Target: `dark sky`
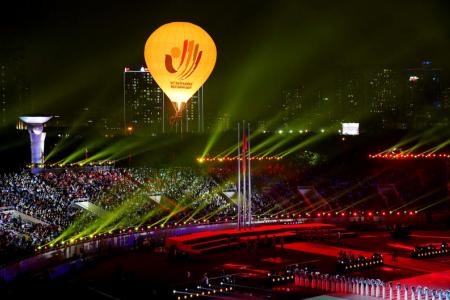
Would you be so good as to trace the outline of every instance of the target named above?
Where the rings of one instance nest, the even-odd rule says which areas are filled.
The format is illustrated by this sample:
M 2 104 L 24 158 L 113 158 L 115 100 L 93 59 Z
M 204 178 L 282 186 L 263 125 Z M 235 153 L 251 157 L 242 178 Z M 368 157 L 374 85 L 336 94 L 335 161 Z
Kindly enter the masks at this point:
M 218 57 L 216 67 L 206 85 L 205 105 L 208 111 L 227 111 L 240 118 L 251 111 L 257 113 L 270 102 L 275 103 L 279 100 L 282 88 L 302 84 L 316 84 L 337 66 L 354 66 L 361 68 L 374 65 L 393 66 L 401 68 L 419 65 L 422 59 L 433 59 L 434 65 L 448 69 L 450 65 L 450 22 L 448 1 L 344 1 L 261 1 L 242 0 L 236 1 L 168 1 L 30 1 L 15 1 L 7 6 L 2 2 L 1 21 L 2 44 L 23 45 L 32 89 L 32 98 L 39 110 L 69 115 L 81 110 L 85 106 L 108 106 L 107 114 L 115 115 L 120 112 L 122 100 L 122 74 L 124 66 L 137 67 L 144 63 L 143 52 L 145 42 L 150 33 L 162 24 L 173 21 L 188 21 L 198 24 L 211 34 L 217 45 Z

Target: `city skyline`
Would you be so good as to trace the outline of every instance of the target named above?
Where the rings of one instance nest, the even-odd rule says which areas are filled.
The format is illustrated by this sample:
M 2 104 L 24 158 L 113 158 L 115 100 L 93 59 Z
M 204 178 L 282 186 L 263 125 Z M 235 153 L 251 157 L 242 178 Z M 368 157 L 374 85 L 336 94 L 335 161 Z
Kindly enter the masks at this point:
M 328 71 L 330 76 L 322 81 L 320 85 L 311 86 L 300 84 L 293 84 L 280 90 L 278 100 L 261 108 L 260 114 L 252 116 L 253 123 L 273 121 L 272 129 L 290 127 L 307 114 L 313 116 L 299 127 L 316 130 L 324 126 L 336 126 L 343 122 L 366 122 L 384 129 L 418 129 L 437 124 L 445 125 L 449 123 L 450 100 L 449 96 L 450 86 L 446 80 L 447 73 L 445 69 L 435 66 L 431 60 L 422 60 L 418 66 L 399 69 L 394 69 L 381 66 L 369 68 L 341 67 Z M 95 102 L 78 108 L 78 112 L 81 117 L 71 119 L 69 115 L 57 115 L 57 127 L 71 128 L 79 126 L 96 127 L 111 135 L 130 134 L 126 129 L 131 126 L 136 129 L 144 123 L 155 124 L 152 128 L 146 125 L 147 132 L 137 130 L 146 135 L 152 135 L 164 133 L 179 132 L 178 124 L 172 122 L 174 111 L 169 99 L 152 79 L 146 68 L 142 66 L 135 69 L 125 67 L 123 82 L 123 102 L 119 110 L 112 116 L 107 113 L 108 107 Z M 204 117 L 203 86 L 188 102 L 182 115 L 184 131 L 188 133 L 201 133 L 233 128 L 228 125 L 224 127 L 221 123 L 223 116 L 227 116 L 227 123 L 239 121 L 232 114 L 222 111 L 210 112 Z M 140 122 L 125 114 L 124 105 L 129 105 L 126 100 L 127 91 L 130 87 L 126 79 L 127 73 L 142 76 L 143 81 L 134 85 L 135 113 L 142 114 Z M 26 82 L 20 81 L 15 96 L 21 99 L 21 106 L 15 108 L 11 111 L 19 112 L 32 110 L 21 110 L 21 107 L 33 107 L 29 100 L 29 87 Z M 5 111 L 7 101 L 3 99 L 2 125 L 6 124 Z M 138 97 L 148 97 L 146 105 L 139 107 Z M 280 120 L 272 121 L 274 109 L 281 115 Z M 347 109 L 351 109 L 351 117 L 348 117 Z M 293 100 L 291 94 L 295 95 Z
M 163 23 L 175 20 L 191 21 L 204 27 L 217 42 L 219 60 L 215 71 L 205 85 L 204 94 L 205 120 L 220 113 L 229 114 L 232 121 L 243 119 L 257 119 L 265 114 L 268 107 L 279 107 L 284 89 L 303 87 L 318 90 L 330 89 L 325 82 L 340 67 L 368 70 L 374 66 L 401 70 L 420 67 L 421 61 L 429 59 L 442 70 L 443 91 L 449 87 L 447 71 L 450 65 L 445 49 L 449 46 L 447 19 L 444 12 L 448 3 L 441 1 L 396 3 L 382 2 L 374 4 L 352 1 L 339 5 L 329 2 L 312 5 L 301 2 L 258 3 L 258 10 L 253 10 L 255 2 L 239 3 L 239 10 L 233 11 L 225 18 L 221 12 L 229 10 L 225 4 L 213 5 L 201 1 L 189 6 L 180 1 L 147 4 L 139 2 L 106 6 L 101 1 L 73 7 L 70 3 L 54 5 L 30 3 L 24 7 L 9 3 L 7 16 L 1 20 L 2 46 L 2 64 L 8 66 L 5 58 L 22 57 L 20 72 L 26 75 L 21 80 L 30 100 L 31 111 L 46 112 L 70 119 L 79 119 L 73 113 L 82 113 L 87 106 L 91 112 L 98 107 L 104 111 L 101 115 L 121 120 L 122 90 L 122 66 L 143 66 L 143 48 L 145 40 L 152 31 Z M 174 6 L 179 8 L 176 14 L 168 14 Z M 21 22 L 26 17 L 29 22 Z

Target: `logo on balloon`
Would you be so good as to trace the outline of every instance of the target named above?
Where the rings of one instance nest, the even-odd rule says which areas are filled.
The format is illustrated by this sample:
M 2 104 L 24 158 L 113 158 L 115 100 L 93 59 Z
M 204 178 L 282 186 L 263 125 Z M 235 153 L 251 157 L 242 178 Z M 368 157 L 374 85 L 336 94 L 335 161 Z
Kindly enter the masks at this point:
M 174 104 L 175 109 L 177 113 L 183 108 L 183 106 L 205 82 L 208 78 L 212 71 L 216 62 L 217 52 L 215 44 L 210 35 L 200 27 L 194 24 L 186 22 L 174 22 L 165 24 L 155 30 L 148 38 L 144 50 L 144 54 L 148 69 L 155 81 Z
M 199 51 L 199 43 L 194 44 L 194 40 L 188 41 L 189 40 L 184 40 L 182 53 L 179 47 L 173 47 L 171 50 L 170 55 L 168 54 L 165 55 L 165 64 L 166 70 L 170 73 L 179 73 L 176 79 L 184 80 L 190 77 L 195 71 L 201 60 L 202 55 L 203 51 Z M 173 66 L 174 60 L 180 57 L 181 54 L 180 62 L 176 68 Z

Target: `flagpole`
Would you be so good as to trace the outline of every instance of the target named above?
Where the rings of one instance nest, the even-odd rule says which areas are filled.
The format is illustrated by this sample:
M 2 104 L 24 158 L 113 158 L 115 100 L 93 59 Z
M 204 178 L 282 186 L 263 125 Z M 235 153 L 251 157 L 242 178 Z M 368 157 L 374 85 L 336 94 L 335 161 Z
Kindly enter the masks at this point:
M 247 199 L 246 178 L 246 153 L 247 149 L 246 148 L 245 125 L 245 121 L 243 121 L 243 126 L 242 151 L 242 170 L 243 198 L 243 227 L 245 228 L 247 224 Z
M 252 202 L 251 183 L 251 162 L 250 133 L 250 123 L 248 123 L 247 143 L 249 145 L 247 146 L 248 152 L 248 215 L 249 213 L 248 218 L 249 227 L 251 227 L 252 223 Z
M 240 123 L 238 123 L 238 131 L 237 129 L 238 141 L 237 148 L 238 156 L 237 154 L 238 160 L 237 158 L 238 166 L 238 182 L 237 201 L 238 210 L 237 219 L 237 226 L 239 231 L 241 228 L 241 174 L 240 151 Z

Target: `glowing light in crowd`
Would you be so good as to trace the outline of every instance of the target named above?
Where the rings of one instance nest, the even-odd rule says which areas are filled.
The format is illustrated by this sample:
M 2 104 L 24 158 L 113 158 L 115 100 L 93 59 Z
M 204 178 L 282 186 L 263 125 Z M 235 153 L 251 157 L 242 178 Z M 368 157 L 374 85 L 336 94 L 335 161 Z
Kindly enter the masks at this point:
M 217 55 L 215 43 L 207 32 L 200 27 L 194 24 L 186 22 L 173 22 L 161 26 L 151 34 L 146 43 L 144 53 L 145 59 L 150 73 L 156 82 L 170 99 L 174 105 L 177 112 L 181 110 L 183 106 L 204 83 L 208 78 L 214 67 Z

